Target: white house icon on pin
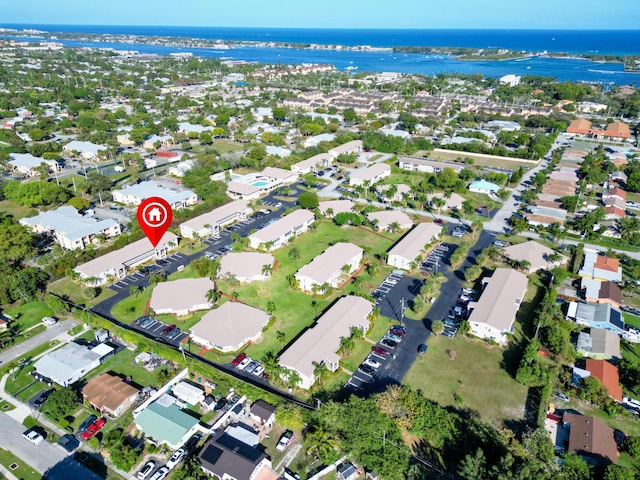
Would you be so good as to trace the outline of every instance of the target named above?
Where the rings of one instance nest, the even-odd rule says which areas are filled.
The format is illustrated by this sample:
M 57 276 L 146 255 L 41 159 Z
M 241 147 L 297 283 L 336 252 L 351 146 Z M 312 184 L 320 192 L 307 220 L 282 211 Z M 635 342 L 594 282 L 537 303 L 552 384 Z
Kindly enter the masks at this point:
M 148 214 L 148 220 L 153 223 L 160 222 L 162 217 L 162 212 L 159 208 L 155 207 L 149 211 Z

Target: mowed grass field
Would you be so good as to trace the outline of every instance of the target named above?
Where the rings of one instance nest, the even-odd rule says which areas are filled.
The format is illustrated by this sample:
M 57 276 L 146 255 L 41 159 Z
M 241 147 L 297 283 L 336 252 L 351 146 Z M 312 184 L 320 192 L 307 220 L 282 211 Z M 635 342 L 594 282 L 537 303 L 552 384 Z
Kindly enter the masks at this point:
M 502 368 L 503 350 L 479 340 L 470 340 L 459 334 L 454 340 L 443 336 L 437 337 L 433 336 L 429 339 L 427 352 L 418 358 L 404 379 L 404 384 L 421 391 L 424 396 L 444 406 L 454 406 L 460 408 L 468 408 L 479 413 L 484 421 L 501 424 L 504 419 L 512 419 L 521 420 L 524 416 L 524 407 L 527 395 L 527 388 L 519 384 Z M 455 394 L 461 398 L 461 403 L 456 402 Z
M 532 168 L 536 166 L 538 162 L 519 161 L 506 157 L 492 156 L 461 151 L 439 149 L 435 149 L 433 152 L 429 152 L 429 158 L 437 160 L 445 160 L 450 161 L 463 160 L 467 158 L 470 158 L 474 160 L 473 166 L 490 167 L 495 167 L 513 170 L 515 170 L 521 166 Z

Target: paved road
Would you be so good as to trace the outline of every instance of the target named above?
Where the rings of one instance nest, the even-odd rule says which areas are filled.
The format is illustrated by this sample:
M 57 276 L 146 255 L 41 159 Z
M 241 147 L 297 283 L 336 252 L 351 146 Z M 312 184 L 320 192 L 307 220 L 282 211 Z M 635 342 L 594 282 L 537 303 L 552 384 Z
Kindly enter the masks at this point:
M 52 340 L 57 337 L 66 334 L 67 331 L 79 323 L 74 320 L 68 320 L 62 321 L 51 327 L 47 327 L 47 330 L 30 338 L 23 342 L 0 353 L 0 364 L 6 363 L 12 360 L 16 360 L 22 358 L 24 354 L 37 347 Z
M 30 466 L 38 472 L 42 474 L 47 470 L 63 460 L 67 455 L 63 449 L 50 443 L 45 441 L 38 445 L 34 445 L 22 437 L 22 433 L 27 429 L 24 426 L 4 413 L 0 411 L 0 446 L 10 451 L 19 458 L 29 463 Z

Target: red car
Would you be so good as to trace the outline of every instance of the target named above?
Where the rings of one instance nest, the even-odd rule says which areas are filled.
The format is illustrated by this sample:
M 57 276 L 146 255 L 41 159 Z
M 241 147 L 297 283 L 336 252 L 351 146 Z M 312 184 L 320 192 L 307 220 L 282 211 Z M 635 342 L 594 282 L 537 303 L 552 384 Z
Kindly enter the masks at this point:
M 380 356 L 385 356 L 387 352 L 384 348 L 377 346 L 373 346 L 372 348 L 372 352 Z
M 83 440 L 87 440 L 91 438 L 93 436 L 106 424 L 106 420 L 104 418 L 100 418 L 89 426 L 81 435 Z
M 439 224 L 443 224 L 443 220 L 438 218 L 436 219 L 434 219 L 434 223 Z
M 246 358 L 246 354 L 245 353 L 241 353 L 233 359 L 232 364 L 233 366 L 237 366 L 240 362 Z

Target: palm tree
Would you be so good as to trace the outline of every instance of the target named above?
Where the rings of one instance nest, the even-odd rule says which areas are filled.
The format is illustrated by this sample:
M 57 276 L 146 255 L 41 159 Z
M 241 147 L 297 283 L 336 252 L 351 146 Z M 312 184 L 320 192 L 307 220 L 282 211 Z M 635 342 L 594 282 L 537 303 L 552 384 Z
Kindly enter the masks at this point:
M 293 390 L 297 388 L 301 381 L 302 380 L 299 374 L 296 370 L 288 369 L 287 372 L 287 386 L 291 389 Z
M 262 274 L 266 277 L 269 277 L 273 272 L 273 265 L 271 264 L 266 264 L 264 265 L 263 265 L 261 270 Z
M 11 372 L 11 376 L 13 381 L 15 381 L 18 373 L 19 373 L 19 368 L 18 370 L 19 365 L 17 361 L 13 360 L 11 360 L 7 365 L 8 372 Z
M 269 241 L 264 244 L 264 246 L 265 250 L 270 251 L 273 247 L 275 243 L 274 241 Z
M 333 208 L 328 208 L 325 213 L 326 217 L 330 217 L 329 218 L 333 217 L 334 212 Z
M 353 277 L 351 282 L 356 291 L 359 291 L 362 287 L 363 282 L 362 281 L 359 277 L 355 276 L 357 277 Z
M 288 255 L 291 260 L 296 260 L 300 258 L 300 252 L 298 248 L 296 247 L 291 247 L 289 251 Z
M 129 295 L 135 297 L 137 297 L 140 292 L 140 288 L 139 287 L 135 285 L 131 285 L 129 288 Z
M 368 263 L 365 269 L 368 275 L 373 276 L 378 272 L 379 268 L 379 264 L 377 263 Z
M 330 290 L 331 286 L 328 282 L 324 282 L 321 286 L 320 284 L 320 291 L 324 294 L 322 295 L 327 294 L 328 291 Z
M 264 367 L 266 372 L 272 377 L 279 379 L 281 378 L 281 371 L 282 369 L 279 364 L 277 356 L 274 351 L 269 351 L 262 357 L 261 362 Z
M 396 232 L 400 231 L 400 224 L 396 221 L 395 221 L 391 223 L 388 228 L 389 232 L 394 233 L 398 233 Z
M 231 241 L 236 242 L 240 242 L 240 241 L 242 237 L 239 233 L 234 231 L 231 235 L 230 237 Z
M 295 277 L 295 275 L 291 274 L 286 276 L 286 277 L 288 284 L 288 288 L 291 290 L 296 290 L 300 288 L 299 282 Z
M 438 197 L 433 197 L 431 201 L 432 205 L 436 207 L 438 214 L 439 215 L 441 211 L 441 208 L 445 206 L 446 205 L 446 201 L 442 198 Z
M 350 327 L 350 337 L 355 341 L 360 340 L 365 337 L 364 336 L 364 331 L 362 328 L 353 326 L 355 327 Z
M 312 300 L 311 305 L 313 309 L 314 307 L 316 317 L 317 317 L 319 313 L 320 305 L 318 301 L 314 300 Z
M 314 425 L 313 427 L 308 429 L 305 434 L 306 453 L 315 457 L 323 461 L 332 457 L 339 448 L 338 442 L 332 438 L 320 425 Z
M 206 292 L 206 298 L 209 303 L 213 305 L 215 305 L 219 300 L 221 295 L 220 292 L 214 289 L 211 289 Z
M 281 346 L 282 349 L 286 343 L 286 334 L 282 331 L 277 331 L 276 333 L 276 337 Z
M 350 336 L 346 337 L 341 337 L 340 339 L 340 343 L 339 350 L 341 354 L 343 357 L 347 355 L 350 351 L 352 351 L 355 346 L 355 342 L 353 338 Z
M 326 363 L 323 361 L 319 363 L 314 362 L 315 367 L 314 370 L 314 377 L 318 382 L 322 382 L 325 376 L 329 373 L 329 369 L 327 367 Z
M 344 264 L 341 268 L 341 270 L 342 274 L 346 275 L 350 272 L 351 268 L 352 267 L 348 264 Z
M 235 274 L 230 273 L 225 276 L 225 281 L 230 288 L 234 291 L 236 290 L 240 283 L 240 282 L 235 275 Z
M 231 294 L 231 297 L 233 301 L 237 301 L 239 297 L 239 293 L 238 292 L 234 290 Z
M 269 301 L 266 306 L 266 312 L 270 315 L 272 315 L 276 310 L 276 306 L 274 302 L 273 301 Z

